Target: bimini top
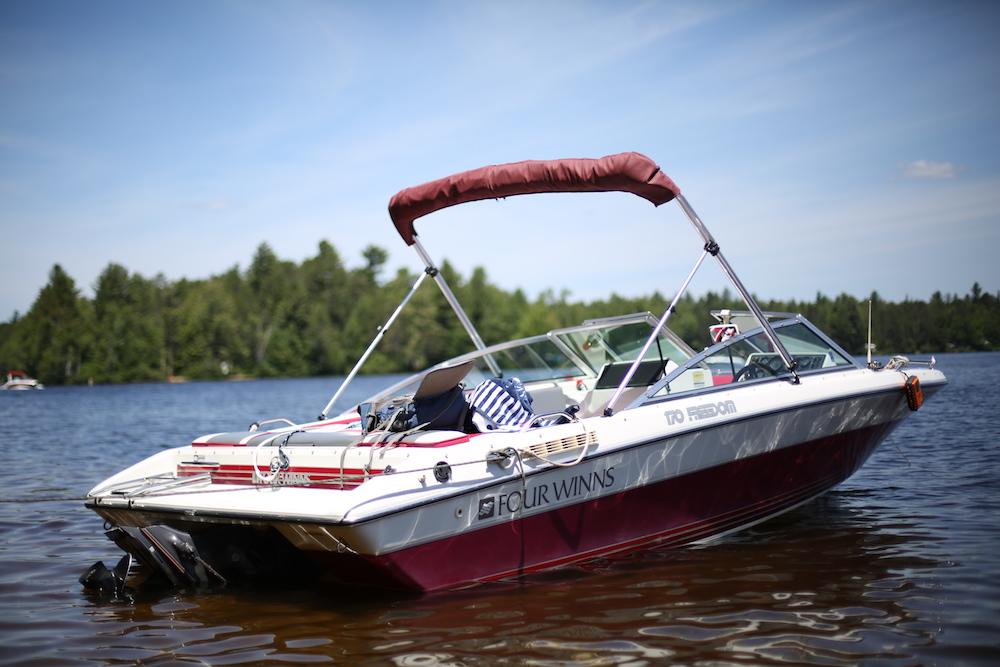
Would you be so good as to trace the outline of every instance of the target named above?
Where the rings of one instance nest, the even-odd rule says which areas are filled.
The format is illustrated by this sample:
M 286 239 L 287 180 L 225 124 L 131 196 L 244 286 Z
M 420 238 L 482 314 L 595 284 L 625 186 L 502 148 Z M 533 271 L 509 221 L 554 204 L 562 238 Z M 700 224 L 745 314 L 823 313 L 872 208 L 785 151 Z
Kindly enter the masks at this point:
M 417 218 L 450 206 L 473 201 L 527 194 L 558 192 L 628 192 L 646 199 L 657 206 L 670 201 L 681 192 L 673 181 L 647 156 L 633 151 L 592 159 L 566 159 L 542 161 L 535 160 L 488 166 L 460 173 L 402 190 L 389 201 L 389 213 L 399 233 L 407 245 L 413 245 L 415 239 L 414 222 Z

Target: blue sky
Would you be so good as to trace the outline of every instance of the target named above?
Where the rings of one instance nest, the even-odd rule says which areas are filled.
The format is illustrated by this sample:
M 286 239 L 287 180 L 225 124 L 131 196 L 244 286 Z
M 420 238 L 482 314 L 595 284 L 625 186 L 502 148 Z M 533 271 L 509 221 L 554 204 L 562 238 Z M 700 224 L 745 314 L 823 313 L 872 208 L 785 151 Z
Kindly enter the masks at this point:
M 524 2 L 6 2 L 0 15 L 0 320 L 28 309 L 54 263 L 61 263 L 87 295 L 99 272 L 112 260 L 147 276 L 202 278 L 248 262 L 259 242 L 266 241 L 283 257 L 300 261 L 328 238 L 352 267 L 369 243 L 389 249 L 391 267 L 420 265 L 387 220 L 386 203 L 398 189 L 477 166 L 526 159 L 598 156 L 632 149 L 648 154 L 677 182 L 750 289 L 764 298 L 811 298 L 817 293 L 926 298 L 935 290 L 964 294 L 975 280 L 991 292 L 1000 287 L 1000 4 L 987 2 Z M 625 194 L 524 196 L 457 207 L 416 222 L 422 241 L 436 259 L 448 258 L 464 272 L 483 264 L 494 283 L 535 294 L 548 286 L 577 298 L 673 292 L 694 261 L 699 243 L 674 203 L 658 209 Z M 696 293 L 723 285 L 718 273 L 704 272 L 691 287 Z

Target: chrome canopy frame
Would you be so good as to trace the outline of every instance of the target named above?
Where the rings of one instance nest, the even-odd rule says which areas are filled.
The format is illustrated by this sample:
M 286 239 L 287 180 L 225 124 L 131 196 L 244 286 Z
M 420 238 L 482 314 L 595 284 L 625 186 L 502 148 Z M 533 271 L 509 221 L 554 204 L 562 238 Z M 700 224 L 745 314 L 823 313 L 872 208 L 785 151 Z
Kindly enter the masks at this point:
M 675 199 L 680 207 L 704 242 L 703 251 L 654 328 L 635 361 L 631 365 L 605 407 L 604 416 L 612 416 L 616 404 L 641 363 L 645 355 L 660 333 L 707 256 L 714 257 L 722 270 L 761 326 L 763 332 L 782 360 L 788 372 L 788 378 L 794 384 L 799 384 L 799 377 L 796 371 L 797 364 L 778 337 L 765 315 L 724 256 L 718 243 L 682 194 L 677 193 Z M 431 276 L 470 337 L 478 352 L 458 357 L 455 361 L 467 356 L 482 356 L 492 372 L 498 377 L 503 376 L 500 368 L 491 356 L 485 343 L 431 258 L 414 233 L 413 247 L 426 267 L 396 309 L 379 329 L 373 341 L 340 386 L 319 416 L 319 420 L 326 419 L 328 412 L 345 391 L 350 383 L 427 276 Z M 578 356 L 570 350 L 553 336 L 547 337 L 569 353 L 571 358 L 578 362 Z M 649 398 L 645 396 L 625 409 L 633 407 Z M 655 386 L 664 382 L 664 378 Z
M 720 247 L 683 195 L 678 194 L 676 200 L 684 212 L 705 242 L 705 250 L 714 256 L 734 287 L 740 294 L 746 304 L 761 324 L 768 339 L 775 347 L 794 380 L 798 384 L 798 377 L 796 373 L 796 363 L 784 346 L 778 339 L 764 314 L 750 293 L 746 288 L 722 253 Z
M 799 377 L 796 371 L 797 364 L 778 338 L 766 317 L 724 256 L 719 245 L 684 196 L 678 192 L 675 199 L 704 242 L 703 253 L 664 313 L 657 327 L 640 354 L 628 371 L 604 410 L 604 416 L 614 415 L 614 406 L 630 380 L 660 328 L 664 325 L 707 255 L 713 255 L 735 289 L 739 292 L 745 303 L 761 325 L 766 336 L 781 358 L 788 371 L 791 381 L 795 384 L 799 384 Z

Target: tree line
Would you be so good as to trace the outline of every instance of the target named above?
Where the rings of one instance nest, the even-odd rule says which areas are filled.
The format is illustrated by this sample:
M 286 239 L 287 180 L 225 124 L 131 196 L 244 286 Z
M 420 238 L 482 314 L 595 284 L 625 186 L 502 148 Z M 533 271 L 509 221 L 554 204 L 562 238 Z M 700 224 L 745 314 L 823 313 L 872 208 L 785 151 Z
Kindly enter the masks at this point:
M 322 240 L 315 256 L 298 263 L 280 259 L 266 243 L 259 246 L 245 271 L 237 267 L 203 280 L 147 278 L 111 262 L 96 279 L 93 299 L 83 296 L 74 281 L 57 263 L 28 312 L 0 325 L 0 369 L 23 369 L 47 384 L 104 383 L 240 377 L 330 375 L 347 373 L 417 277 L 404 268 L 385 278 L 386 251 L 373 245 L 363 250 L 361 266 L 348 269 L 333 245 Z M 934 294 L 929 301 L 886 302 L 875 293 L 861 300 L 846 294 L 831 298 L 818 294 L 813 301 L 761 301 L 764 310 L 801 312 L 852 353 L 862 354 L 867 337 L 867 310 L 870 297 L 875 312 L 873 338 L 881 351 L 918 353 L 999 349 L 1000 341 L 1000 294 L 985 293 L 977 283 L 966 296 Z M 530 300 L 522 290 L 506 291 L 492 284 L 481 267 L 464 278 L 446 261 L 440 269 L 487 343 L 530 335 L 595 318 L 649 310 L 659 316 L 669 303 L 659 292 L 633 299 L 615 295 L 588 303 L 570 300 L 568 292 L 545 291 Z M 471 349 L 471 341 L 436 288 L 426 285 L 419 290 L 366 365 L 365 373 L 412 372 Z M 732 293 L 726 292 L 684 297 L 669 325 L 696 350 L 707 346 L 710 309 L 745 307 Z

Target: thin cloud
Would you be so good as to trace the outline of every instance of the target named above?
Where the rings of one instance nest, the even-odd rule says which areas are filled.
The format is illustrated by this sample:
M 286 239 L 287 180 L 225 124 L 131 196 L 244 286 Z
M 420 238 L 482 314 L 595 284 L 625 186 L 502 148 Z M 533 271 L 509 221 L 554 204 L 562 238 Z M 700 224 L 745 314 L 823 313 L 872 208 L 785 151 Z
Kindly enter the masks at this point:
M 923 179 L 936 180 L 951 179 L 955 178 L 960 170 L 953 162 L 940 162 L 925 160 L 917 160 L 902 165 L 903 174 L 907 177 L 915 179 Z
M 490 86 L 517 91 L 530 103 L 534 95 L 560 82 L 588 75 L 681 33 L 693 30 L 736 10 L 724 8 L 707 7 L 702 4 L 674 5 L 646 2 L 625 11 L 611 10 L 602 5 L 576 5 L 568 15 L 562 6 L 541 4 L 512 13 L 507 5 L 471 5 L 465 16 L 469 26 L 479 26 L 479 30 L 466 28 L 457 36 L 464 66 L 471 74 L 461 79 L 464 85 L 479 78 L 484 70 L 491 73 Z

